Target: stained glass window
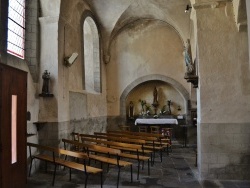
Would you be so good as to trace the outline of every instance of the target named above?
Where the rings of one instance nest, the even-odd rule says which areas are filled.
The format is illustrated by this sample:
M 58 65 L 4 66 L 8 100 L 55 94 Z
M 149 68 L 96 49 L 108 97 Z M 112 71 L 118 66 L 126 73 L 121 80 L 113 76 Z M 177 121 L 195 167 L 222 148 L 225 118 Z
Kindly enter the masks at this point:
M 24 59 L 24 55 L 25 27 L 25 0 L 9 0 L 8 15 L 8 28 L 7 47 L 7 52 L 11 54 L 21 58 Z

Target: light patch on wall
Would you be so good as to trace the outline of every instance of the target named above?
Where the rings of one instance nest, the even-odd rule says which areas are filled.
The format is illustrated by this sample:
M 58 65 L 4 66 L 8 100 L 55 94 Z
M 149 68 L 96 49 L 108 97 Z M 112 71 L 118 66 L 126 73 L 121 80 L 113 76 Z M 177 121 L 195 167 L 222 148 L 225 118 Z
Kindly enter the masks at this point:
M 11 112 L 11 163 L 13 164 L 17 162 L 17 97 L 16 95 L 12 95 Z

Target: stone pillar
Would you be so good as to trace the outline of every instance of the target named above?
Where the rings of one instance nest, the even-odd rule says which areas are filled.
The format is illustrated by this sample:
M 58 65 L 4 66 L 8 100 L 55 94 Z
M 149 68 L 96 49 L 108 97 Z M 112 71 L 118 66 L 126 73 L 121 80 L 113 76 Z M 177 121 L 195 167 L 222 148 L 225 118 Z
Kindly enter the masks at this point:
M 25 59 L 27 64 L 28 64 L 30 72 L 32 76 L 34 83 L 38 83 L 39 79 L 39 34 L 38 29 L 39 31 L 38 24 L 39 24 L 37 20 L 38 20 L 39 10 L 39 1 L 37 0 L 27 0 L 26 3 L 26 19 L 25 44 Z
M 248 1 L 246 0 L 246 5 L 247 19 L 248 33 L 248 43 L 249 45 L 248 44 L 249 52 L 249 61 L 250 59 L 250 1 Z
M 62 89 L 66 86 L 65 81 L 69 79 L 64 75 L 68 75 L 68 71 L 64 69 L 63 60 L 60 43 L 63 39 L 59 38 L 60 22 L 59 15 L 60 11 L 61 1 L 59 0 L 49 1 L 51 0 L 40 0 L 41 8 L 41 17 L 39 18 L 40 26 L 41 47 L 40 50 L 40 75 L 39 79 L 40 87 L 39 91 L 41 94 L 43 84 L 42 75 L 46 69 L 50 74 L 50 82 L 49 89 L 50 93 L 54 95 L 53 97 L 40 97 L 39 104 L 39 121 L 43 122 L 47 122 L 40 127 L 39 134 L 39 143 L 46 144 L 58 146 L 61 138 L 68 138 L 71 131 L 69 124 L 69 119 L 68 94 L 68 87 L 66 92 Z
M 40 17 L 39 19 L 40 23 L 41 35 L 41 46 L 40 63 L 41 61 L 40 70 L 40 89 L 39 91 L 41 94 L 42 90 L 42 83 L 43 85 L 42 75 L 46 69 L 50 74 L 49 92 L 55 96 L 53 97 L 40 97 L 40 106 L 39 121 L 53 122 L 57 122 L 58 120 L 58 64 L 58 23 L 59 17 Z
M 219 1 L 215 0 L 211 1 L 197 0 L 193 2 L 193 8 L 195 12 L 195 24 L 197 32 L 198 60 L 198 67 L 199 85 L 197 91 L 198 129 L 198 162 L 199 174 L 201 179 L 250 179 L 249 166 L 250 168 L 250 138 L 250 118 L 249 114 L 250 110 L 250 89 L 248 53 L 248 40 L 246 32 L 238 32 L 234 19 L 232 3 L 228 1 Z

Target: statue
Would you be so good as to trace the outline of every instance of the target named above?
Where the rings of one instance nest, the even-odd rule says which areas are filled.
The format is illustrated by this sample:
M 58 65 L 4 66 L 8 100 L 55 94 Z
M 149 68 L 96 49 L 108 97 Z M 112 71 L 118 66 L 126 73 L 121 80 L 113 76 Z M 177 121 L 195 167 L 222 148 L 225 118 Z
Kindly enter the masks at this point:
M 129 118 L 133 119 L 134 117 L 134 105 L 132 101 L 130 101 L 129 106 Z
M 168 100 L 167 102 L 168 108 L 168 112 L 170 116 L 171 114 L 171 107 L 170 107 L 172 103 L 171 100 Z
M 192 61 L 191 52 L 190 41 L 191 40 L 187 39 L 185 48 L 184 53 L 184 57 L 187 70 L 187 74 L 194 74 L 194 67 Z
M 49 90 L 49 86 L 50 74 L 46 69 L 42 76 L 43 80 L 42 93 L 43 94 L 49 94 L 50 93 Z
M 153 98 L 154 96 L 153 103 L 154 104 L 158 104 L 158 95 L 156 87 L 155 86 L 153 93 Z
M 153 93 L 153 97 L 154 97 L 152 106 L 154 107 L 155 113 L 154 115 L 157 115 L 157 108 L 159 104 L 158 103 L 158 93 L 156 88 L 155 86 Z

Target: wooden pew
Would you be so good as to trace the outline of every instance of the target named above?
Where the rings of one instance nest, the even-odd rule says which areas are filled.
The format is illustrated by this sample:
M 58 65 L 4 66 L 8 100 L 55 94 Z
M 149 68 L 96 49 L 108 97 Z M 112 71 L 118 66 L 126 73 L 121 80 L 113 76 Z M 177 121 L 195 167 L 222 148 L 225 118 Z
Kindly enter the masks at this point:
M 115 137 L 103 135 L 99 136 L 97 135 L 81 134 L 78 136 L 83 137 L 99 139 L 107 141 L 112 141 L 126 143 L 132 143 L 137 145 L 141 145 L 141 149 L 138 150 L 139 153 L 143 153 L 142 154 L 144 157 L 140 157 L 138 158 L 144 162 L 146 160 L 145 157 L 145 155 L 150 155 L 151 157 L 151 162 L 153 165 L 153 158 L 152 154 L 153 152 L 152 150 L 148 150 L 144 149 L 145 141 L 137 138 L 138 139 L 123 138 L 119 137 Z M 126 151 L 130 151 L 128 147 L 126 150 Z M 130 150 L 133 152 L 134 150 L 135 149 Z M 124 151 L 125 151 L 124 147 L 123 150 Z
M 141 149 L 142 146 L 134 144 L 122 143 L 118 141 L 114 141 L 100 140 L 92 137 L 92 138 L 85 134 L 85 136 L 82 134 L 80 134 L 81 138 L 81 141 L 84 143 L 92 143 L 105 145 L 105 146 L 114 148 L 119 149 L 122 151 L 129 151 L 136 152 L 136 155 L 135 155 L 128 153 L 123 153 L 125 152 L 120 153 L 120 157 L 132 159 L 137 160 L 138 164 L 137 179 L 139 179 L 140 163 L 140 161 L 144 162 L 146 159 L 148 162 L 148 175 L 150 175 L 150 164 L 149 166 L 150 160 L 149 162 L 150 157 L 146 156 L 139 155 L 139 154 L 138 150 Z
M 153 151 L 154 155 L 153 160 L 154 163 L 155 155 L 156 151 L 159 151 L 160 153 L 160 158 L 162 163 L 162 153 L 163 147 L 161 146 L 157 146 L 153 143 L 157 141 L 157 138 L 156 137 L 142 136 L 133 135 L 118 133 L 105 133 L 95 132 L 94 134 L 98 136 L 104 136 L 113 137 L 117 137 L 121 139 L 124 138 L 128 138 L 132 140 L 141 139 L 139 140 L 151 141 L 152 143 L 152 145 L 146 145 L 142 146 L 146 149 L 154 150 Z
M 167 138 L 161 134 L 150 133 L 144 132 L 139 132 L 123 131 L 108 131 L 108 133 L 114 134 L 131 135 L 143 136 L 156 137 L 158 141 L 153 141 L 155 142 L 149 141 L 145 142 L 148 144 L 152 144 L 154 143 L 156 145 L 160 145 L 162 147 L 167 149 L 167 154 L 169 154 L 169 148 L 171 148 L 171 139 L 169 138 Z
M 64 142 L 64 147 L 66 150 L 66 144 L 68 144 L 74 147 L 75 148 L 80 148 L 87 152 L 89 159 L 92 159 L 101 162 L 101 169 L 102 167 L 102 163 L 105 163 L 109 165 L 114 165 L 118 167 L 117 186 L 118 188 L 120 176 L 120 171 L 121 167 L 123 167 L 130 166 L 131 172 L 131 182 L 133 182 L 133 177 L 132 164 L 133 163 L 121 160 L 120 161 L 120 157 L 121 151 L 117 149 L 105 147 L 97 145 L 87 144 L 81 143 L 77 141 L 68 140 L 66 139 L 62 139 L 63 144 Z M 107 157 L 95 154 L 92 154 L 91 151 L 97 153 L 106 154 L 107 156 Z M 110 155 L 116 156 L 116 158 L 111 158 Z
M 70 181 L 71 179 L 71 169 L 79 170 L 80 171 L 84 172 L 85 176 L 85 188 L 87 187 L 87 182 L 89 173 L 90 174 L 96 174 L 100 173 L 101 175 L 101 188 L 102 186 L 102 169 L 97 168 L 89 166 L 86 165 L 86 160 L 88 159 L 88 155 L 86 153 L 82 153 L 56 148 L 51 147 L 47 146 L 43 146 L 38 144 L 30 143 L 28 141 L 27 145 L 29 148 L 29 152 L 31 160 L 29 175 L 30 176 L 31 171 L 32 167 L 32 163 L 34 159 L 37 159 L 54 164 L 54 169 L 52 185 L 54 186 L 56 171 L 57 164 L 62 166 L 67 167 L 70 169 Z M 55 156 L 60 155 L 61 155 L 74 157 L 83 160 L 83 164 L 82 164 L 68 160 L 57 157 Z M 31 149 L 32 147 L 36 148 L 39 150 L 39 154 L 36 154 L 32 155 Z M 42 154 L 41 151 L 45 152 L 43 153 L 49 153 L 47 154 Z
M 167 145 L 171 146 L 170 140 L 172 139 L 168 138 L 170 139 L 165 139 L 167 138 L 163 135 L 161 134 L 150 133 L 146 132 L 136 132 L 128 131 L 124 131 L 120 130 L 122 131 L 108 131 L 108 133 L 115 133 L 129 135 L 147 136 L 152 137 L 156 137 L 159 141 L 160 142 L 155 142 L 155 144 L 156 144 L 163 145 L 161 146 Z M 162 142 L 164 140 L 167 142 Z M 148 143 L 150 143 L 149 141 Z
M 122 138 L 115 136 L 114 137 L 105 135 L 95 135 L 83 134 L 79 134 L 80 137 L 84 137 L 93 138 L 101 140 L 105 140 L 118 141 L 124 143 L 133 143 L 137 145 L 140 145 L 141 147 L 142 148 L 138 150 L 138 152 L 144 154 L 149 154 L 153 152 L 150 150 L 146 150 L 144 149 L 145 141 L 146 140 L 136 139 Z

